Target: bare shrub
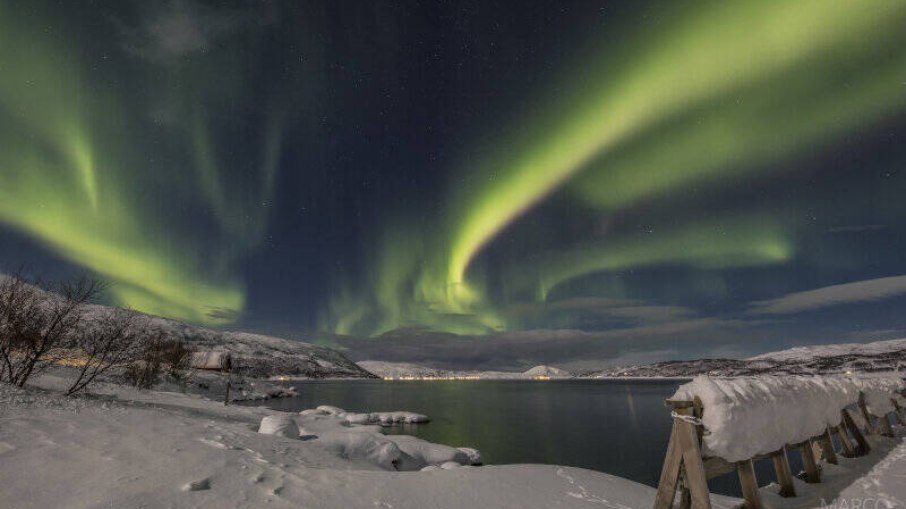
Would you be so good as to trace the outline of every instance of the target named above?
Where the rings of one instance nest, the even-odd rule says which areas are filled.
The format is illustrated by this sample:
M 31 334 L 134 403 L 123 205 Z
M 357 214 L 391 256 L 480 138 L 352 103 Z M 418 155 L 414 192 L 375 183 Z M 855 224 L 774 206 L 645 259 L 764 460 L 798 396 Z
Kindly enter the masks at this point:
M 166 339 L 163 334 L 159 334 L 137 348 L 138 355 L 134 356 L 134 360 L 126 366 L 123 375 L 125 382 L 138 388 L 147 389 L 158 383 L 162 375 L 166 375 L 178 382 L 186 380 L 191 371 L 191 362 L 193 351 L 185 345 L 184 341 L 177 339 Z
M 185 345 L 181 339 L 163 341 L 159 348 L 162 363 L 166 368 L 166 374 L 170 376 L 174 381 L 181 381 L 185 380 L 190 372 L 192 365 L 192 358 L 194 351 Z
M 86 304 L 97 296 L 106 286 L 98 280 L 87 276 L 43 290 L 38 284 L 33 284 L 18 273 L 0 280 L 0 375 L 3 381 L 23 387 L 28 379 L 48 365 L 66 357 L 85 318 Z
M 121 309 L 111 309 L 93 317 L 91 325 L 86 324 L 75 335 L 73 351 L 78 357 L 80 367 L 75 378 L 67 391 L 67 396 L 82 390 L 112 368 L 127 365 L 134 361 L 141 351 L 135 326 L 135 314 Z
M 126 367 L 123 373 L 123 378 L 126 383 L 140 389 L 149 389 L 158 382 L 162 371 L 162 358 L 159 351 L 160 338 L 155 338 L 142 346 L 138 358 L 129 363 Z

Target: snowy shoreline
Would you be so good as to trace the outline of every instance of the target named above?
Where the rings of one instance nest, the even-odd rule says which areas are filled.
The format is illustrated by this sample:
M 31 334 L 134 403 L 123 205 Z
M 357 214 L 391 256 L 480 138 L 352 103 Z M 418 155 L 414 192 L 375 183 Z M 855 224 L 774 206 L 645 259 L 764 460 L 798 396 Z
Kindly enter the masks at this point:
M 59 394 L 60 379 L 48 375 L 26 390 L 0 385 L 0 479 L 4 480 L 0 506 L 21 509 L 55 507 L 89 508 L 124 507 L 228 507 L 395 508 L 580 508 L 584 507 L 647 508 L 653 505 L 655 488 L 600 472 L 555 465 L 460 466 L 478 458 L 455 457 L 465 444 L 430 444 L 406 435 L 384 436 L 372 422 L 384 421 L 385 413 L 351 414 L 329 406 L 297 414 L 280 412 L 257 406 L 225 405 L 197 394 L 159 391 L 140 391 L 116 384 L 99 384 L 90 395 L 67 399 Z M 870 456 L 854 459 L 828 469 L 828 482 L 818 488 L 800 482 L 796 488 L 806 495 L 793 500 L 776 497 L 774 485 L 761 488 L 768 507 L 819 507 L 819 497 L 869 497 L 883 489 L 885 500 L 906 499 L 898 479 L 906 469 L 906 446 L 901 427 L 896 439 L 880 439 Z M 259 433 L 264 419 L 293 424 L 299 428 L 274 434 Z M 738 507 L 739 499 L 712 494 L 714 508 Z M 460 467 L 442 465 L 454 459 Z M 364 424 L 349 425 L 350 419 Z
M 0 494 L 0 506 L 20 509 L 58 507 L 86 508 L 119 507 L 259 507 L 364 508 L 472 508 L 476 507 L 577 508 L 604 505 L 612 507 L 649 507 L 654 500 L 655 488 L 607 474 L 576 468 L 547 465 L 513 465 L 466 467 L 449 470 L 437 465 L 420 472 L 396 472 L 354 452 L 358 444 L 348 442 L 357 432 L 377 433 L 373 426 L 352 427 L 328 440 L 305 440 L 258 433 L 262 418 L 278 416 L 294 420 L 313 434 L 330 435 L 342 427 L 337 416 L 322 415 L 315 419 L 256 406 L 225 405 L 194 394 L 138 390 L 114 384 L 99 384 L 90 395 L 66 399 L 57 392 L 61 380 L 47 375 L 26 390 L 0 385 L 0 476 L 5 482 Z M 393 436 L 409 457 L 428 456 L 447 446 L 428 447 L 408 435 Z M 714 495 L 715 507 L 734 507 L 738 500 Z M 386 443 L 371 443 L 380 449 Z

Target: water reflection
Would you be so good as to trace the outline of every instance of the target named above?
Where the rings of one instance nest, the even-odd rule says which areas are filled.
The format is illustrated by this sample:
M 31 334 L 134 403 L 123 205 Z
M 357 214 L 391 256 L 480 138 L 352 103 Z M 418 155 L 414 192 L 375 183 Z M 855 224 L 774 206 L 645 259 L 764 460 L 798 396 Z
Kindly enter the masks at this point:
M 432 418 L 431 424 L 388 427 L 385 432 L 411 434 L 433 442 L 479 448 L 486 464 L 543 463 L 576 466 L 605 472 L 654 486 L 658 479 L 670 431 L 670 415 L 662 401 L 674 393 L 679 382 L 665 381 L 613 381 L 591 380 L 537 381 L 480 381 L 389 382 L 385 381 L 319 381 L 298 383 L 299 397 L 265 402 L 271 408 L 293 411 L 329 404 L 357 412 L 407 410 L 425 414 Z M 737 481 L 729 476 L 710 482 L 712 491 L 738 495 Z M 758 468 L 759 477 L 765 482 L 771 480 L 769 470 Z

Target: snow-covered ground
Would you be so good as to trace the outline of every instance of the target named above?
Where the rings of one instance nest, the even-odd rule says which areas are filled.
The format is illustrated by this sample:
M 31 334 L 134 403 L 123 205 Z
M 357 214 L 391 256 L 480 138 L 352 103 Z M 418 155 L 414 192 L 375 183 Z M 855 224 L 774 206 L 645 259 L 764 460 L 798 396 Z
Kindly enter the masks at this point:
M 368 452 L 386 448 L 386 442 L 372 443 L 365 437 L 378 433 L 374 426 L 346 426 L 334 415 L 301 415 L 280 413 L 260 407 L 227 406 L 190 394 L 136 390 L 109 384 L 99 385 L 92 396 L 65 399 L 56 392 L 61 381 L 48 375 L 39 381 L 40 387 L 24 391 L 0 384 L 0 507 L 20 509 L 39 508 L 227 507 L 358 508 L 586 508 L 590 507 L 647 508 L 654 502 L 654 488 L 602 473 L 575 468 L 545 465 L 468 466 L 452 469 L 442 466 L 414 472 L 397 472 Z M 446 459 L 445 452 L 471 463 L 468 451 L 436 447 L 412 437 L 382 436 L 410 458 L 435 463 Z M 258 432 L 265 416 L 280 416 L 298 425 L 301 439 Z M 715 495 L 715 507 L 732 507 L 739 501 Z
M 875 436 L 870 438 L 873 449 L 867 456 L 853 458 L 839 457 L 839 465 L 822 464 L 821 483 L 807 484 L 794 476 L 793 481 L 797 497 L 784 498 L 779 495 L 779 485 L 772 483 L 760 489 L 761 500 L 767 509 L 889 509 L 906 507 L 906 430 L 897 426 L 895 438 L 888 438 Z
M 138 390 L 105 382 L 94 387 L 92 394 L 68 399 L 59 393 L 65 381 L 52 371 L 24 391 L 0 383 L 0 508 L 122 508 L 257 507 L 355 508 L 580 508 L 647 509 L 653 505 L 655 488 L 599 472 L 556 465 L 471 466 L 480 462 L 480 453 L 464 444 L 434 444 L 406 435 L 384 435 L 380 425 L 397 421 L 422 422 L 429 417 L 394 409 L 376 408 L 362 415 L 327 405 L 296 414 L 279 412 L 262 407 L 226 406 L 197 394 Z M 904 507 L 906 492 L 906 434 L 897 426 L 895 438 L 874 437 L 870 456 L 842 460 L 839 466 L 824 465 L 823 483 L 809 486 L 796 480 L 799 497 L 788 499 L 778 497 L 776 484 L 761 489 L 765 506 L 788 509 L 809 507 L 872 508 Z M 714 508 L 737 507 L 741 500 L 712 495 Z
M 370 360 L 357 362 L 359 366 L 367 371 L 385 379 L 471 379 L 494 380 L 527 379 L 568 378 L 574 377 L 571 373 L 565 370 L 554 367 L 541 365 L 529 369 L 523 372 L 495 371 L 458 371 L 438 369 L 404 362 L 392 362 Z

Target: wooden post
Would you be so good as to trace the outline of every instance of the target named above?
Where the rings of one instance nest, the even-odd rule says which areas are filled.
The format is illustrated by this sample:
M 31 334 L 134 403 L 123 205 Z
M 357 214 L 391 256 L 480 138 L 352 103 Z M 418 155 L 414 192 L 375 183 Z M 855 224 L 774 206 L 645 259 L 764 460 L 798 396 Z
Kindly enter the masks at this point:
M 819 435 L 815 442 L 817 444 L 823 458 L 828 464 L 838 464 L 838 459 L 833 444 L 830 433 L 829 428 L 826 428 L 823 434 Z
M 797 445 L 801 456 L 805 473 L 804 480 L 808 483 L 820 483 L 820 470 L 813 454 L 811 446 L 811 441 L 808 440 Z
M 761 501 L 756 477 L 753 466 L 752 460 L 745 460 L 737 463 L 737 470 L 743 495 L 746 502 L 747 509 L 762 509 L 762 505 Z
M 890 424 L 889 417 L 889 413 L 885 415 L 878 417 L 877 425 L 880 435 L 893 438 L 894 434 Z
M 684 471 L 681 467 L 680 484 L 680 492 L 679 509 L 691 509 L 692 505 L 691 493 L 689 489 L 686 485 L 686 476 Z
M 898 424 L 902 426 L 906 426 L 906 421 L 901 413 L 901 408 L 895 398 L 891 398 L 891 402 L 894 407 L 894 414 Z
M 785 497 L 795 497 L 796 495 L 785 447 L 781 447 L 781 449 L 771 454 L 778 483 L 780 484 L 780 496 Z
M 870 445 L 849 413 L 847 409 L 842 409 L 841 414 L 846 427 L 852 434 L 858 445 L 858 447 L 855 452 L 855 455 L 860 456 L 867 454 L 871 449 Z
M 868 411 L 866 406 L 864 393 L 860 392 L 858 401 L 858 405 L 860 412 L 866 423 L 865 432 L 870 435 L 874 433 L 873 424 L 871 419 L 871 415 Z
M 685 485 L 689 490 L 693 509 L 710 509 L 710 496 L 707 483 L 696 426 L 683 420 L 679 426 L 680 445 L 683 451 L 683 470 L 685 474 Z
M 840 440 L 844 456 L 851 458 L 856 456 L 855 452 L 855 448 L 849 436 L 844 422 L 841 420 L 840 426 L 831 427 L 837 434 Z
M 668 509 L 672 508 L 680 475 L 682 460 L 682 452 L 680 448 L 677 429 L 678 425 L 677 419 L 674 418 L 671 433 L 668 444 L 666 455 L 658 485 L 654 507 L 654 509 Z
M 654 505 L 655 509 L 670 509 L 673 504 L 680 478 L 682 477 L 684 490 L 681 500 L 686 499 L 693 509 L 710 509 L 710 498 L 698 434 L 697 426 L 683 417 L 692 413 L 692 405 L 678 407 L 674 405 L 676 415 L 673 419 L 673 425 L 664 464 L 662 470 Z M 688 489 L 688 496 L 684 493 Z

